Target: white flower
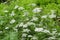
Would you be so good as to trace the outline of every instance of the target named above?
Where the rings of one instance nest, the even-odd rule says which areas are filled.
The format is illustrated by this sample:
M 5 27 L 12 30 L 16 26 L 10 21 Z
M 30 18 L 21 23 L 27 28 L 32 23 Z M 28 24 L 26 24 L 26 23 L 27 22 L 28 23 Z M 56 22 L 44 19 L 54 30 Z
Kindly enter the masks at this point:
M 28 16 L 29 14 L 30 13 L 26 10 L 24 10 L 24 12 L 23 16 Z
M 38 32 L 42 32 L 43 30 L 43 28 L 35 28 L 35 31 Z
M 13 8 L 16 9 L 20 6 L 17 5 Z
M 49 30 L 45 30 L 42 32 L 46 33 L 50 33 L 50 31 Z
M 28 29 L 23 29 L 23 32 L 27 32 L 27 33 L 31 31 Z
M 19 25 L 19 27 L 22 27 L 24 24 L 22 21 Z
M 5 27 L 5 29 L 9 29 L 9 27 Z
M 10 12 L 8 10 L 4 10 L 4 12 Z
M 1 34 L 3 31 L 0 31 Z
M 24 10 L 24 7 L 19 7 L 18 10 Z
M 42 11 L 41 9 L 43 8 L 34 8 L 32 12 L 34 13 L 38 13 Z
M 47 15 L 43 15 L 43 16 L 40 17 L 42 18 L 47 18 Z
M 60 36 L 60 33 L 57 34 Z
M 49 18 L 56 18 L 56 15 L 55 14 L 51 14 L 50 16 L 49 14 Z
M 29 27 L 30 25 L 34 25 L 36 24 L 32 22 L 28 22 L 26 23 Z
M 29 25 L 25 24 L 24 23 L 23 28 L 27 28 L 28 26 Z
M 15 19 L 13 19 L 9 22 L 12 24 L 15 23 Z
M 52 33 L 50 34 L 55 35 L 57 31 L 52 31 Z
M 28 35 L 28 37 L 34 37 L 32 35 Z
M 33 21 L 37 21 L 39 19 L 36 17 L 34 17 L 30 20 Z
M 34 36 L 33 35 L 32 40 L 37 40 L 37 38 L 38 37 Z
M 14 16 L 15 14 L 13 10 L 11 14 L 10 15 L 10 16 Z
M 26 37 L 27 35 L 28 34 L 24 33 L 23 32 L 22 37 Z
M 51 10 L 52 15 L 54 13 L 55 13 L 56 10 Z
M 31 6 L 35 7 L 37 5 L 34 3 L 32 3 Z

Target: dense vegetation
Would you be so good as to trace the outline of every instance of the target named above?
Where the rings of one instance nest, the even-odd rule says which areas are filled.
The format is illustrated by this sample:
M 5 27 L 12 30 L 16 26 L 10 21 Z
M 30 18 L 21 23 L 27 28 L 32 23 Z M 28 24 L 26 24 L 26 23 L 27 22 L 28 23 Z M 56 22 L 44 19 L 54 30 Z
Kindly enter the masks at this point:
M 0 40 L 60 40 L 60 0 L 12 0 L 2 1 L 0 0 Z

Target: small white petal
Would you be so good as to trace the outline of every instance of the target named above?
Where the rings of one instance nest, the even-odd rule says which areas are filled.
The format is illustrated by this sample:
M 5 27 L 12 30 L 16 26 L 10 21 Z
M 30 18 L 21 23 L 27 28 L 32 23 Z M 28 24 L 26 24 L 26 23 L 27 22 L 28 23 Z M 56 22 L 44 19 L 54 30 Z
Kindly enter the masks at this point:
M 54 13 L 55 13 L 56 10 L 51 10 L 52 15 Z
M 34 17 L 30 20 L 33 21 L 37 21 L 39 19 L 36 17 Z
M 21 27 L 25 24 L 23 22 L 19 24 L 19 27 Z
M 50 31 L 49 30 L 45 30 L 42 32 L 46 33 L 50 33 Z
M 41 9 L 43 8 L 35 8 L 35 10 L 34 8 L 32 12 L 34 13 L 38 13 L 42 11 Z
M 17 5 L 13 8 L 16 9 L 20 6 Z
M 42 18 L 47 18 L 47 15 L 43 15 L 43 16 L 40 17 Z
M 9 27 L 5 27 L 5 29 L 9 29 Z
M 43 28 L 35 28 L 35 31 L 38 32 L 42 32 L 43 30 Z
M 31 31 L 28 29 L 23 29 L 23 32 L 27 32 L 27 33 Z
M 24 23 L 23 28 L 27 28 L 28 26 L 29 25 L 25 24 Z
M 14 16 L 15 14 L 13 10 L 11 14 L 10 15 L 10 16 Z
M 28 16 L 29 14 L 30 13 L 26 10 L 24 10 L 24 12 L 23 16 Z
M 34 37 L 32 35 L 28 35 L 28 37 Z
M 15 19 L 13 19 L 9 22 L 12 24 L 15 23 Z
M 4 12 L 8 12 L 8 10 L 4 10 Z
M 55 14 L 51 14 L 50 16 L 49 14 L 49 18 L 56 18 L 56 15 Z
M 27 35 L 28 34 L 24 33 L 23 32 L 22 37 L 26 37 Z
M 24 7 L 19 7 L 18 10 L 24 10 Z
M 31 22 L 27 22 L 27 24 L 28 26 L 33 25 L 35 25 L 35 23 Z
M 3 31 L 0 31 L 1 34 Z
M 37 38 L 38 37 L 34 36 L 33 35 L 32 40 L 37 40 Z

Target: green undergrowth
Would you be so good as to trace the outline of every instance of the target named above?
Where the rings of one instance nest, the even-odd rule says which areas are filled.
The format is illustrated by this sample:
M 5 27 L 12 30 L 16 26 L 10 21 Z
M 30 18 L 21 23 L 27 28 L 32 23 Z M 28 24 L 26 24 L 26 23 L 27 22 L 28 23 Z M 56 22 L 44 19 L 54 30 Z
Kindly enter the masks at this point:
M 60 0 L 13 0 L 11 1 L 10 1 L 6 3 L 4 2 L 5 3 L 0 3 L 0 40 L 60 40 Z M 42 11 L 41 12 L 32 11 L 36 8 L 38 8 L 38 10 L 38 11 Z M 34 30 L 37 28 L 43 28 L 41 29 L 40 29 L 37 31 Z M 53 16 L 49 16 L 52 14 L 53 12 Z M 41 10 L 39 8 L 43 8 Z M 20 9 L 18 8 L 23 7 Z M 25 29 L 25 33 L 24 31 Z M 30 34 L 30 38 L 29 36 Z M 31 21 L 32 20 L 34 21 Z

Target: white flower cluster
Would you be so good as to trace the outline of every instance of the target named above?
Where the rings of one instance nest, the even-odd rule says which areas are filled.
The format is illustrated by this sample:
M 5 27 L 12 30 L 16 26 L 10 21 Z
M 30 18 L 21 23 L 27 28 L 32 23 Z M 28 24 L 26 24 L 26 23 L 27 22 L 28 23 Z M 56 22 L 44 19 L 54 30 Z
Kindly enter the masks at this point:
M 6 10 L 4 10 L 5 13 L 6 11 L 6 13 L 10 11 Z
M 27 32 L 27 33 L 31 31 L 28 29 L 23 29 L 23 32 Z
M 5 27 L 5 29 L 9 29 L 9 27 Z
M 52 14 L 48 15 L 44 15 L 40 17 L 43 18 L 48 18 L 46 17 L 52 18 L 56 18 L 56 15 L 55 14 Z
M 43 30 L 43 28 L 35 28 L 35 31 L 38 32 L 42 32 Z
M 27 10 L 25 10 L 25 8 L 21 6 L 16 5 L 14 8 L 14 10 L 12 10 L 12 12 L 10 14 L 11 17 L 13 17 L 13 19 L 11 19 L 9 23 L 12 24 L 14 24 L 16 21 L 18 22 L 16 26 L 15 24 L 15 27 L 13 27 L 13 31 L 14 29 L 17 33 L 19 29 L 20 30 L 19 28 L 23 29 L 22 30 L 22 37 L 21 35 L 22 39 L 23 40 L 24 40 L 24 38 L 28 37 L 32 39 L 30 40 L 38 40 L 38 37 L 34 34 L 35 35 L 29 34 L 28 33 L 32 32 L 29 27 L 32 27 L 32 30 L 34 26 L 34 30 L 33 31 L 37 33 L 46 33 L 52 35 L 52 37 L 49 37 L 48 40 L 53 39 L 55 39 L 55 36 L 53 35 L 56 35 L 57 31 L 52 31 L 51 33 L 48 29 L 44 29 L 44 27 L 42 26 L 44 26 L 42 22 L 44 21 L 38 21 L 41 20 L 40 18 L 39 20 L 40 16 L 41 16 L 42 20 L 44 18 L 56 18 L 56 15 L 54 13 L 56 12 L 53 10 L 51 10 L 51 14 L 47 15 L 48 14 L 43 15 L 37 14 L 40 15 L 39 18 L 36 16 L 36 13 L 41 13 L 42 12 L 42 8 L 36 7 L 36 4 L 33 3 L 28 5 L 35 7 L 34 8 L 32 11 L 34 15 L 32 16 L 33 15 L 29 16 L 30 12 Z M 22 12 L 22 15 L 18 15 L 20 16 L 18 17 L 23 16 L 21 17 L 26 19 L 22 19 L 22 21 L 20 21 L 21 19 L 20 18 L 19 23 L 18 21 L 14 19 L 14 18 L 17 13 L 15 13 L 15 10 L 18 9 L 19 13 Z M 3 11 L 6 13 L 9 11 L 7 10 Z M 5 27 L 6 30 L 10 28 L 9 27 Z M 1 31 L 0 31 L 1 34 L 3 32 Z M 59 36 L 60 34 L 60 33 L 58 34 Z M 25 18 L 25 17 L 26 17 L 27 18 Z M 30 17 L 31 17 L 31 18 L 30 19 Z M 38 22 L 38 23 L 37 24 L 37 22 Z M 40 22 L 40 23 L 39 24 L 39 22 Z M 43 27 L 40 27 L 41 26 Z M 46 28 L 47 28 L 47 27 L 46 26 Z
M 1 34 L 3 31 L 0 31 Z
M 35 8 L 31 11 L 34 13 L 38 13 L 42 11 L 42 8 Z
M 14 20 L 13 18 L 10 22 L 10 24 L 12 24 L 16 22 L 15 18 Z
M 50 31 L 42 28 L 35 28 L 35 32 L 39 32 L 50 33 Z
M 24 7 L 16 5 L 14 8 L 15 9 L 22 10 L 26 9 Z
M 26 37 L 27 35 L 28 34 L 24 33 L 23 32 L 22 37 Z
M 19 7 L 18 10 L 24 10 L 24 8 L 23 7 Z
M 16 9 L 20 6 L 17 5 L 13 8 Z
M 56 18 L 56 15 L 55 14 L 51 14 L 50 16 L 49 14 L 49 18 Z
M 40 17 L 42 18 L 47 18 L 47 15 L 43 15 L 43 16 Z
M 29 14 L 30 13 L 26 10 L 22 11 L 24 12 L 23 15 L 24 16 L 28 16 Z
M 36 17 L 34 17 L 30 20 L 33 21 L 37 21 L 39 19 Z
M 15 14 L 13 10 L 11 14 L 10 15 L 10 16 L 14 16 Z
M 23 22 L 19 24 L 19 27 L 21 27 L 25 24 Z

